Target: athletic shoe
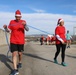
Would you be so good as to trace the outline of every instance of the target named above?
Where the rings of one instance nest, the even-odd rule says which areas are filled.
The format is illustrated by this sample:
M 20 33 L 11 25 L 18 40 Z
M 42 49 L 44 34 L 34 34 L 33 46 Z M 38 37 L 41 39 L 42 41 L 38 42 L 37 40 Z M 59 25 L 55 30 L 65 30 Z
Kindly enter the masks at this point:
M 64 62 L 62 62 L 61 65 L 66 67 L 68 65 Z
M 13 70 L 10 75 L 18 75 L 19 74 L 18 70 Z
M 66 47 L 69 48 L 69 46 Z
M 54 63 L 58 64 L 58 62 L 55 58 L 54 61 Z
M 70 49 L 70 46 L 69 47 Z
M 70 48 L 70 46 L 67 46 L 67 48 Z
M 22 68 L 22 63 L 19 63 L 17 66 L 17 68 Z

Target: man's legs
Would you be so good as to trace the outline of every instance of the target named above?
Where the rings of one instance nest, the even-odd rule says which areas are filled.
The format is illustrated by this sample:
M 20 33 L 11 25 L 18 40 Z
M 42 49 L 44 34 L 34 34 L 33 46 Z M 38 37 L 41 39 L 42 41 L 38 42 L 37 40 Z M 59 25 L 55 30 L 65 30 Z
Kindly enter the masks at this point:
M 18 52 L 16 51 L 12 53 L 12 55 L 13 67 L 16 71 L 17 69 L 17 58 Z
M 67 40 L 67 48 L 70 48 L 71 40 Z
M 22 63 L 22 52 L 18 52 L 16 51 L 12 53 L 12 55 L 13 67 L 15 69 L 17 69 L 17 56 L 19 56 L 19 63 Z
M 17 57 L 18 53 L 19 52 L 16 51 L 12 52 L 12 56 L 13 66 L 13 70 L 10 75 L 18 75 L 19 73 L 17 67 Z
M 12 56 L 13 66 L 13 70 L 10 75 L 15 75 L 19 74 L 17 67 L 17 59 L 18 53 L 17 44 L 15 44 L 11 43 L 10 45 L 11 53 L 12 51 Z
M 17 68 L 22 68 L 22 56 L 24 49 L 24 44 L 20 45 L 18 45 L 18 51 L 19 61 L 19 65 L 18 63 Z
M 69 40 L 67 40 L 67 48 L 69 48 Z
M 69 40 L 69 47 L 70 49 L 71 41 L 71 40 Z
M 22 52 L 18 52 L 19 58 L 19 63 L 22 63 Z

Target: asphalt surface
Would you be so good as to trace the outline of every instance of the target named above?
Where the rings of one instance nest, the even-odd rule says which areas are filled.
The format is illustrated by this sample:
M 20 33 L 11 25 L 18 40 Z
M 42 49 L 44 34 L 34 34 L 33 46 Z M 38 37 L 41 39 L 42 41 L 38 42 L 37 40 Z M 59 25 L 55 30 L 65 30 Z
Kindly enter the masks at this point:
M 38 43 L 40 42 L 29 42 L 31 43 L 27 43 L 25 46 L 25 50 L 23 54 L 23 58 L 22 60 L 23 66 L 22 64 L 22 69 L 19 69 L 19 75 L 76 75 L 76 45 L 71 45 L 71 48 L 66 49 L 66 57 L 65 61 L 68 65 L 67 67 L 63 67 L 61 64 L 61 53 L 58 57 L 58 60 L 59 64 L 55 64 L 53 61 L 54 56 L 56 51 L 55 45 L 42 45 L 42 46 Z M 0 75 L 9 75 L 12 69 L 12 61 L 11 59 L 13 58 L 9 58 L 9 60 L 6 55 L 6 53 L 8 49 L 8 47 L 6 46 L 0 46 Z M 11 56 L 11 53 L 9 53 L 9 56 Z

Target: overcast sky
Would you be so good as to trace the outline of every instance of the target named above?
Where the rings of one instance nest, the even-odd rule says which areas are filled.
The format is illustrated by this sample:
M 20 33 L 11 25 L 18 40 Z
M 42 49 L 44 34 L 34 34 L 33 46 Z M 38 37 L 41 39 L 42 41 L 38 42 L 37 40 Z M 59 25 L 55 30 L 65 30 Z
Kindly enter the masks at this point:
M 3 25 L 6 24 L 8 25 L 10 21 L 10 20 L 14 19 L 15 12 L 18 8 L 22 13 L 22 17 L 23 15 L 22 19 L 26 20 L 27 24 L 40 29 L 47 32 L 51 34 L 54 34 L 54 32 L 57 22 L 58 18 L 63 18 L 65 22 L 65 24 L 66 30 L 70 30 L 70 33 L 73 34 L 73 27 L 76 26 L 76 0 L 7 0 L 9 1 L 0 0 L 0 25 L 1 23 L 0 27 L 1 29 Z M 43 32 L 38 31 L 34 29 L 30 28 L 30 31 L 26 34 L 41 34 L 39 33 L 43 34 Z

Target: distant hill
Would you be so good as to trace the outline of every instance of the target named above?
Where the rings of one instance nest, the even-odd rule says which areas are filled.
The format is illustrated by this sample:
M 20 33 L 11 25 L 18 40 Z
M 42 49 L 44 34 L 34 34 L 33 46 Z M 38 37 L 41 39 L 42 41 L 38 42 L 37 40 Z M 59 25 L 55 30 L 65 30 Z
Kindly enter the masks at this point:
M 48 36 L 46 34 L 33 34 L 31 35 L 27 35 L 27 37 L 41 37 L 41 35 L 45 36 L 44 37 Z

